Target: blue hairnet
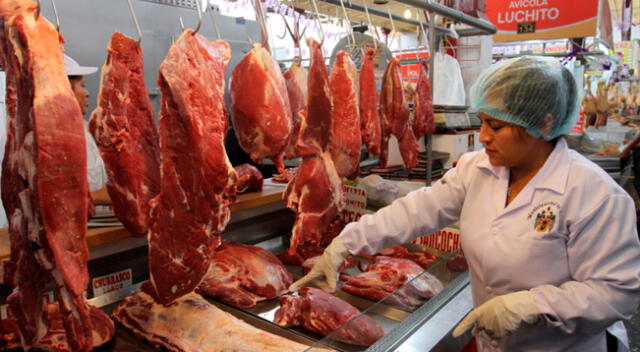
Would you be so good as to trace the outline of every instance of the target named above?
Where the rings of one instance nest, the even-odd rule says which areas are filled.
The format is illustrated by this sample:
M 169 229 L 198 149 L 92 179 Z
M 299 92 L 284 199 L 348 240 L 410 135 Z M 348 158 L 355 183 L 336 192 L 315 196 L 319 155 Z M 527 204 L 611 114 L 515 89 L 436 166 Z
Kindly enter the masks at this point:
M 575 81 L 570 71 L 563 66 L 557 59 L 545 57 L 523 56 L 518 58 L 502 61 L 491 66 L 481 74 L 470 90 L 471 105 L 479 112 L 483 112 L 497 119 L 523 127 L 530 135 L 550 140 L 562 135 L 568 134 L 576 122 L 579 114 L 578 107 L 579 98 Z

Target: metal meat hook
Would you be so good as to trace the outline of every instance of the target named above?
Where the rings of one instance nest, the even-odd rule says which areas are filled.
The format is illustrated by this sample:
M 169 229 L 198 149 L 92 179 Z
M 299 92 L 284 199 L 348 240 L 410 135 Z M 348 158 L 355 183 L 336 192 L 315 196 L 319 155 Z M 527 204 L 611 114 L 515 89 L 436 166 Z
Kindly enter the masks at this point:
M 198 0 L 194 2 L 196 2 L 197 13 L 198 15 L 198 22 L 196 27 L 193 32 L 194 35 L 198 32 L 201 26 L 202 22 L 202 11 L 200 5 L 200 1 Z M 185 28 L 182 17 L 180 15 L 179 20 L 182 32 L 184 32 Z
M 133 19 L 138 35 L 138 39 L 137 41 L 138 45 L 140 45 L 142 38 L 142 34 L 137 17 L 134 10 L 132 5 L 131 0 L 127 0 L 130 13 Z

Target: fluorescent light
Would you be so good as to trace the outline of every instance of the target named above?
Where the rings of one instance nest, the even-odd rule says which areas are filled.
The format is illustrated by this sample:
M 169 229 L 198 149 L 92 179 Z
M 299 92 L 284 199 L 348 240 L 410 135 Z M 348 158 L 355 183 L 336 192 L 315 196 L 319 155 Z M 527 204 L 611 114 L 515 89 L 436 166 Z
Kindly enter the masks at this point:
M 406 19 L 410 19 L 411 17 L 411 12 L 409 8 L 406 8 L 404 12 L 404 16 Z

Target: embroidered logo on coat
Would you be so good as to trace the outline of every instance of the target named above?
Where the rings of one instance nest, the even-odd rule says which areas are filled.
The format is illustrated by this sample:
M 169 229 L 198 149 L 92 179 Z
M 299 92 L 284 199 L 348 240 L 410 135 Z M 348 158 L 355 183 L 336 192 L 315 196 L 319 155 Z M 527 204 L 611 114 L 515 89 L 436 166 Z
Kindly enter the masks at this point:
M 536 232 L 549 232 L 553 227 L 556 221 L 556 216 L 549 206 L 548 207 L 537 214 L 535 221 L 534 228 Z

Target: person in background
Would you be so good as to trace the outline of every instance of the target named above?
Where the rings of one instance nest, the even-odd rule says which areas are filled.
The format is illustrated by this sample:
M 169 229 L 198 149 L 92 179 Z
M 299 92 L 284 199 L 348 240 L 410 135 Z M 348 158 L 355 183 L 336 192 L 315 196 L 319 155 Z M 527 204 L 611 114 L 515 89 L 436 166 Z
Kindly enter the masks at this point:
M 85 126 L 86 147 L 87 161 L 87 170 L 89 187 L 94 205 L 106 205 L 111 204 L 106 188 L 107 177 L 104 164 L 100 156 L 98 148 L 92 135 L 89 133 L 86 120 L 84 120 Z M 80 66 L 77 61 L 64 53 L 64 64 L 71 86 L 73 92 L 80 106 L 83 118 L 87 112 L 88 106 L 89 93 L 85 86 L 84 76 L 97 72 L 97 67 Z
M 577 120 L 579 94 L 572 74 L 554 58 L 524 56 L 495 64 L 482 73 L 470 90 L 471 101 L 482 122 L 479 140 L 486 146 L 482 151 L 465 153 L 454 168 L 450 170 L 436 184 L 415 191 L 373 214 L 363 216 L 359 221 L 348 224 L 326 249 L 311 271 L 289 288 L 292 292 L 310 284 L 328 290 L 336 290 L 337 269 L 349 254 L 374 254 L 386 248 L 411 241 L 419 236 L 432 233 L 459 220 L 462 248 L 468 261 L 474 308 L 453 331 L 454 338 L 473 328 L 480 351 L 628 351 L 626 331 L 622 322 L 635 312 L 640 301 L 640 243 L 637 236 L 635 206 L 629 195 L 601 168 L 568 147 L 563 135 L 568 134 Z

